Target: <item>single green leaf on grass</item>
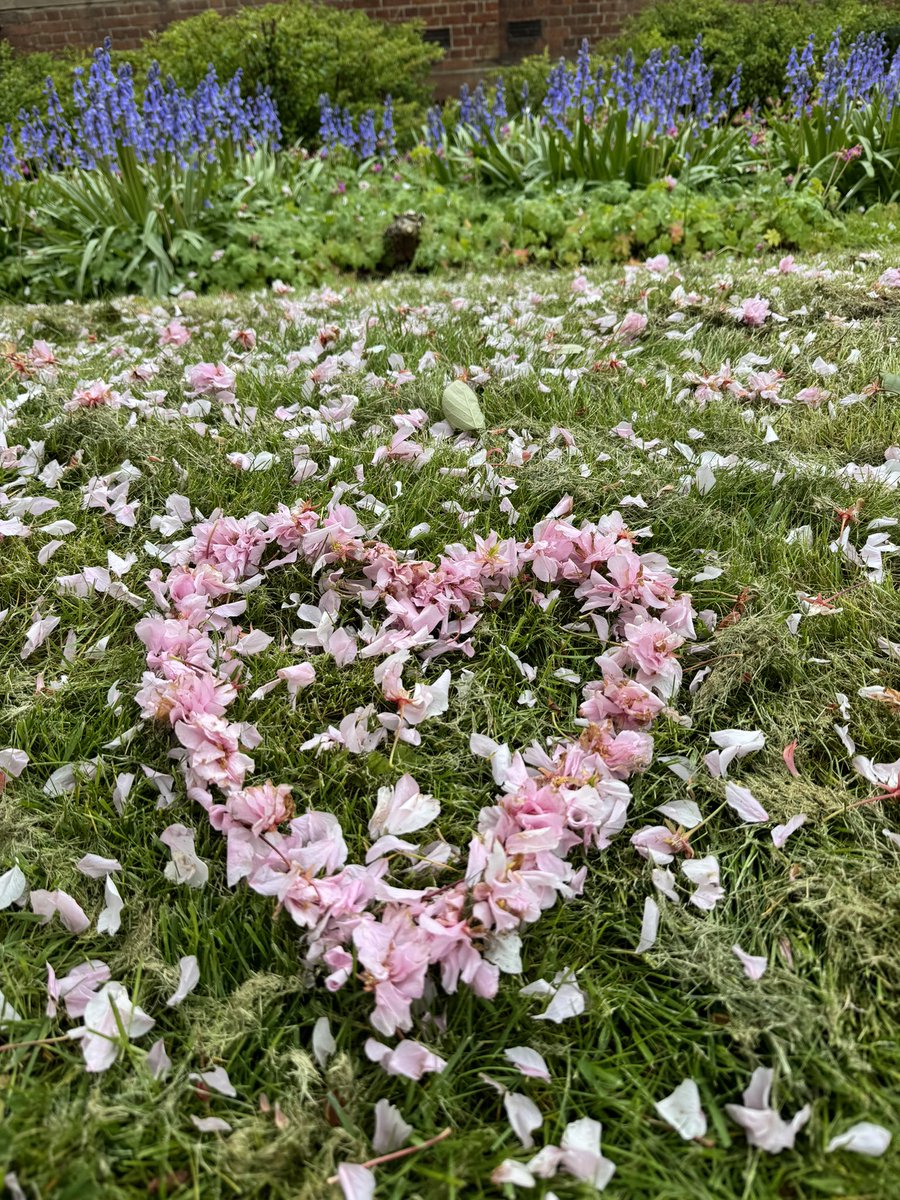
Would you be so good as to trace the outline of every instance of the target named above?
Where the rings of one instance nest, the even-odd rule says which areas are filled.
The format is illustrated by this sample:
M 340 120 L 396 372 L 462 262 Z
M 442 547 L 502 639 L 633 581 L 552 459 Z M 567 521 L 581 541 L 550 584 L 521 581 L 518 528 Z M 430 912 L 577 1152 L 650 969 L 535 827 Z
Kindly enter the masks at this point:
M 882 379 L 882 384 L 885 391 L 894 394 L 900 394 L 900 374 L 885 374 Z
M 443 392 L 443 412 L 446 419 L 455 429 L 463 431 L 475 431 L 485 428 L 485 419 L 475 393 L 466 383 L 458 380 L 448 385 Z

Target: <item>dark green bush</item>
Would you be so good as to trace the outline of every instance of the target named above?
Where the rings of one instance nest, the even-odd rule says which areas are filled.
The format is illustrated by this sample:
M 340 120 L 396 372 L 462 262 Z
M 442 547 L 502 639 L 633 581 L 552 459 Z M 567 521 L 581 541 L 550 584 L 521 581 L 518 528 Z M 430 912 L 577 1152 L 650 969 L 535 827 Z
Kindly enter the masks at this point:
M 303 0 L 288 0 L 224 16 L 212 10 L 175 23 L 134 50 L 113 52 L 114 62 L 131 61 L 140 80 L 154 59 L 185 88 L 192 91 L 213 64 L 222 80 L 242 69 L 245 94 L 260 84 L 270 88 L 277 104 L 286 141 L 315 141 L 319 126 L 318 97 L 323 91 L 355 114 L 378 105 L 390 93 L 395 101 L 395 122 L 399 131 L 418 129 L 431 98 L 430 67 L 441 55 L 441 49 L 422 40 L 422 23 L 384 24 L 358 11 L 341 11 Z M 71 68 L 89 63 L 88 52 L 16 54 L 7 43 L 0 41 L 0 124 L 14 122 L 20 108 L 44 107 L 42 90 L 46 76 L 52 75 L 65 107 L 71 99 Z
M 439 48 L 423 41 L 421 23 L 384 24 L 358 11 L 341 11 L 300 0 L 289 1 L 244 9 L 229 17 L 210 10 L 171 25 L 160 34 L 147 40 L 139 52 L 128 55 L 136 66 L 146 67 L 154 59 L 186 89 L 196 86 L 212 62 L 223 79 L 242 68 L 245 92 L 259 84 L 270 87 L 277 105 L 286 140 L 315 141 L 319 125 L 318 97 L 323 92 L 355 113 L 379 104 L 388 93 L 395 100 L 395 119 L 399 129 L 419 123 L 431 95 L 429 80 L 430 65 L 442 55 Z
M 526 56 L 518 63 L 498 69 L 488 75 L 491 83 L 502 77 L 506 88 L 508 112 L 512 115 L 519 113 L 523 107 L 523 85 L 526 89 L 527 105 L 533 110 L 540 106 L 545 96 L 548 76 L 555 63 L 545 49 L 542 54 Z
M 801 47 L 812 32 L 821 51 L 840 26 L 845 46 L 861 31 L 882 32 L 892 52 L 900 43 L 900 0 L 659 0 L 630 19 L 616 38 L 592 44 L 594 64 L 608 66 L 614 56 L 632 50 L 639 64 L 656 48 L 666 52 L 675 43 L 687 54 L 697 34 L 703 35 L 704 57 L 715 72 L 716 86 L 724 86 L 731 78 L 739 62 L 743 64 L 742 99 L 781 99 L 784 82 L 784 69 L 792 45 Z M 545 95 L 547 76 L 555 64 L 546 51 L 492 73 L 491 80 L 502 76 L 506 85 L 510 114 L 520 112 L 522 84 L 527 84 L 530 105 L 537 108 Z
M 703 35 L 704 58 L 715 69 L 717 85 L 725 85 L 739 63 L 743 63 L 743 98 L 780 99 L 784 85 L 784 67 L 793 44 L 801 48 L 811 32 L 822 50 L 838 26 L 842 29 L 844 45 L 862 31 L 887 31 L 900 24 L 900 2 L 896 0 L 701 0 L 662 0 L 643 10 L 625 25 L 619 38 L 599 50 L 624 53 L 630 47 L 640 62 L 655 48 L 666 50 L 674 42 L 687 52 L 698 33 Z
M 8 122 L 14 123 L 19 111 L 24 108 L 28 110 L 36 106 L 43 112 L 45 108 L 43 89 L 47 75 L 54 76 L 58 86 L 66 84 L 72 67 L 85 56 L 75 54 L 57 55 L 40 51 L 24 54 L 16 53 L 7 41 L 0 41 L 0 126 Z M 63 87 L 70 92 L 71 88 Z

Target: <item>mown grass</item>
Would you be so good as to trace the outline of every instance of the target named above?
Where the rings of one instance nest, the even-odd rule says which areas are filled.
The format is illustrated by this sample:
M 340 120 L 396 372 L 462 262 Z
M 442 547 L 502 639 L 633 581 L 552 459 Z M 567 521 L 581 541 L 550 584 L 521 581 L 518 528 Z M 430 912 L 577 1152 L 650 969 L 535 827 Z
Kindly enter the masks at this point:
M 727 897 L 712 914 L 665 904 L 657 947 L 634 956 L 650 871 L 623 836 L 590 863 L 584 899 L 555 908 L 525 936 L 523 983 L 573 967 L 589 1000 L 585 1016 L 551 1027 L 507 977 L 495 1002 L 440 996 L 420 1034 L 450 1065 L 419 1084 L 388 1077 L 362 1057 L 370 1000 L 358 990 L 329 995 L 302 962 L 296 928 L 259 896 L 224 886 L 224 843 L 182 796 L 165 812 L 136 764 L 166 768 L 168 739 L 146 725 L 126 746 L 103 748 L 136 721 L 132 698 L 143 664 L 134 609 L 106 598 L 58 597 L 54 578 L 132 551 L 140 560 L 125 581 L 135 591 L 151 566 L 149 520 L 177 490 L 201 510 L 240 514 L 305 497 L 319 503 L 362 461 L 368 490 L 391 509 L 381 537 L 401 547 L 414 524 L 431 523 L 415 547 L 422 558 L 508 523 L 496 497 L 474 500 L 442 466 L 464 467 L 467 455 L 444 444 L 425 468 L 368 465 L 394 411 L 420 406 L 440 416 L 440 373 L 362 399 L 354 429 L 313 452 L 321 465 L 339 459 L 330 478 L 294 487 L 276 407 L 299 399 L 299 376 L 239 377 L 238 395 L 261 412 L 249 435 L 219 424 L 219 439 L 201 438 L 182 422 L 137 421 L 103 410 L 60 416 L 75 379 L 111 375 L 110 348 L 137 346 L 136 361 L 153 356 L 162 315 L 135 325 L 144 304 L 1 310 L 1 337 L 25 350 L 35 336 L 52 340 L 65 363 L 58 382 L 22 408 L 10 441 L 40 440 L 60 464 L 83 452 L 52 495 L 62 506 L 36 523 L 67 517 L 79 526 L 44 568 L 36 560 L 43 535 L 1 541 L 0 744 L 26 749 L 32 762 L 0 797 L 0 871 L 18 860 L 32 887 L 66 888 L 94 915 L 103 889 L 73 866 L 88 851 L 120 858 L 125 915 L 118 937 L 73 936 L 17 907 L 1 914 L 0 987 L 25 1020 L 5 1032 L 17 1041 L 55 1036 L 67 1023 L 44 1019 L 46 961 L 61 974 L 88 957 L 101 958 L 159 1024 L 101 1078 L 86 1076 L 76 1043 L 0 1052 L 0 1162 L 33 1197 L 258 1197 L 306 1200 L 334 1194 L 325 1181 L 338 1161 L 370 1158 L 373 1102 L 383 1095 L 398 1103 L 420 1141 L 449 1126 L 453 1134 L 436 1147 L 378 1170 L 378 1196 L 401 1200 L 497 1196 L 489 1171 L 519 1148 L 484 1073 L 530 1094 L 546 1116 L 540 1139 L 556 1142 L 566 1122 L 587 1115 L 604 1122 L 604 1150 L 619 1168 L 607 1194 L 658 1200 L 898 1196 L 896 1149 L 877 1161 L 823 1152 L 830 1137 L 863 1117 L 894 1127 L 900 1088 L 899 854 L 880 833 L 895 813 L 856 802 L 870 794 L 834 732 L 837 692 L 849 695 L 859 752 L 887 762 L 898 754 L 898 715 L 855 694 L 865 684 L 900 686 L 900 663 L 880 653 L 875 639 L 899 636 L 898 560 L 889 558 L 881 585 L 827 548 L 840 527 L 835 510 L 862 499 L 862 521 L 898 515 L 897 492 L 836 477 L 847 461 L 875 464 L 900 440 L 898 397 L 881 392 L 834 412 L 721 399 L 702 408 L 677 400 L 687 344 L 710 370 L 753 350 L 788 372 L 790 393 L 813 382 L 816 355 L 841 367 L 825 385 L 839 398 L 900 370 L 900 301 L 872 287 L 881 265 L 833 260 L 834 278 L 772 277 L 735 262 L 685 267 L 684 287 L 708 297 L 681 325 L 668 323 L 674 282 L 624 281 L 621 270 L 589 274 L 604 291 L 593 313 L 639 306 L 647 286 L 650 322 L 632 371 L 592 371 L 571 393 L 562 377 L 485 385 L 486 446 L 506 447 L 505 428 L 526 429 L 541 451 L 514 475 L 519 538 L 568 491 L 578 518 L 595 519 L 638 492 L 648 508 L 624 510 L 634 525 L 653 527 L 644 548 L 666 553 L 698 608 L 738 616 L 683 659 L 687 674 L 676 706 L 692 723 L 660 722 L 653 766 L 635 782 L 627 832 L 659 819 L 654 806 L 691 794 L 709 819 L 692 839 L 697 853 L 719 855 Z M 480 624 L 474 660 L 446 664 L 473 673 L 444 716 L 423 726 L 423 746 L 359 757 L 301 753 L 303 741 L 377 695 L 367 663 L 341 671 L 322 659 L 294 714 L 281 692 L 239 708 L 262 732 L 256 775 L 289 783 L 299 804 L 335 812 L 354 855 L 363 853 L 376 787 L 407 769 L 442 801 L 441 833 L 463 847 L 493 788 L 486 764 L 468 753 L 473 730 L 516 745 L 572 733 L 581 691 L 553 676 L 561 665 L 593 678 L 597 638 L 565 629 L 577 610 L 567 602 L 543 612 L 520 589 Z M 178 398 L 183 364 L 222 357 L 226 325 L 254 325 L 260 338 L 254 359 L 278 364 L 322 323 L 370 309 L 381 321 L 376 340 L 414 365 L 426 348 L 461 366 L 490 359 L 482 314 L 507 303 L 512 323 L 531 290 L 545 294 L 539 312 L 559 319 L 555 343 L 583 343 L 590 362 L 596 330 L 569 296 L 570 276 L 533 274 L 498 292 L 490 278 L 392 282 L 358 289 L 334 308 L 284 326 L 273 297 L 182 302 L 195 336 L 150 385 Z M 783 848 L 721 806 L 721 786 L 700 769 L 686 786 L 658 760 L 667 754 L 703 755 L 710 729 L 762 728 L 767 747 L 732 770 L 779 822 L 802 810 L 810 820 Z M 773 1157 L 751 1149 L 724 1113 L 758 1064 L 775 1066 L 784 1108 L 813 1104 L 813 1118 L 793 1151 Z M 142 471 L 130 494 L 142 504 L 133 531 L 81 505 L 81 485 L 129 460 Z M 246 624 L 287 635 L 296 623 L 282 604 L 293 591 L 313 600 L 317 587 L 305 568 L 287 568 L 250 595 Z M 651 1108 L 687 1075 L 698 1080 L 711 1128 L 705 1143 L 682 1143 Z M 194 827 L 211 882 L 201 891 L 172 887 L 158 833 L 176 819 Z M 763 464 L 719 471 L 709 494 L 679 494 L 686 465 L 674 441 Z M 788 322 L 748 331 L 721 312 L 729 293 L 766 295 Z M 41 787 L 58 764 L 97 757 L 98 772 L 69 795 L 49 798 Z M 785 627 L 799 591 L 840 596 L 840 614 L 804 620 L 796 638 Z M 501 1051 L 528 1043 L 547 1057 L 554 1083 L 521 1080 Z M 226 1065 L 239 1097 L 199 1097 L 187 1075 L 210 1064 Z M 61 625 L 31 660 L 18 656 L 34 608 L 58 613 Z M 179 1009 L 165 1008 L 182 954 L 198 955 L 202 982 Z M 329 1016 L 340 1051 L 323 1073 L 309 1053 L 313 1022 Z M 270 473 L 240 473 L 226 464 L 225 453 L 266 449 L 280 456 Z M 156 1035 L 164 1036 L 175 1069 L 155 1084 L 141 1064 Z M 293 659 L 277 640 L 250 665 L 255 685 Z M 761 981 L 747 981 L 729 950 L 733 943 L 771 960 Z M 655 457 L 608 433 L 622 419 L 669 451 Z M 524 684 L 504 646 L 536 666 L 534 709 L 517 703 Z M 548 431 L 562 424 L 573 434 L 581 456 L 549 458 Z M 199 1135 L 188 1118 L 212 1112 L 232 1122 L 231 1135 Z M 122 815 L 110 799 L 117 772 L 138 771 Z M 539 365 L 556 365 L 526 326 L 509 327 Z M 561 1198 L 589 1193 L 563 1176 L 548 1185 Z M 780 751 L 796 738 L 798 778 L 788 775 Z M 468 530 L 443 505 L 454 500 L 476 513 Z M 813 545 L 786 544 L 788 530 L 809 524 Z M 690 344 L 667 338 L 696 319 L 704 323 Z M 687 582 L 710 560 L 724 569 L 716 580 Z M 59 656 L 68 629 L 79 637 L 72 663 Z M 106 636 L 110 649 L 98 662 L 81 652 Z M 281 1105 L 284 1123 L 260 1109 L 262 1094 Z M 113 680 L 123 692 L 118 714 L 106 702 Z M 399 306 L 422 306 L 416 333 Z M 700 666 L 712 668 L 694 693 L 687 688 Z

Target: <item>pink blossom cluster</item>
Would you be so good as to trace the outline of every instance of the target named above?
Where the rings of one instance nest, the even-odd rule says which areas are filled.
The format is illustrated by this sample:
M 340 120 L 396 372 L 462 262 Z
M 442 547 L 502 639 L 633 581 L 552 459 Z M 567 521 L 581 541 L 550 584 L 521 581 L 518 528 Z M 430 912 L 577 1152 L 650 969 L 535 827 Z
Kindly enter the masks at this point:
M 307 961 L 325 969 L 325 987 L 335 992 L 355 977 L 373 997 L 372 1025 L 386 1037 L 411 1031 L 414 1003 L 432 992 L 434 975 L 448 994 L 463 984 L 484 998 L 495 996 L 501 971 L 519 972 L 520 932 L 559 900 L 579 895 L 587 870 L 568 861 L 575 848 L 604 848 L 624 826 L 630 797 L 627 780 L 651 761 L 653 744 L 648 728 L 681 682 L 676 650 L 694 635 L 690 597 L 679 594 L 664 556 L 634 550 L 637 538 L 618 513 L 576 525 L 567 497 L 523 540 L 476 537 L 474 548 L 448 544 L 437 563 L 415 560 L 370 537 L 352 509 L 335 501 L 322 513 L 304 503 L 242 518 L 215 516 L 193 527 L 193 537 L 172 552 L 170 573 L 153 572 L 149 585 L 159 610 L 136 625 L 149 666 L 137 697 L 143 716 L 167 722 L 174 732 L 189 797 L 200 803 L 227 841 L 227 883 L 245 880 L 256 893 L 274 898 L 306 935 Z M 426 878 L 451 869 L 458 852 L 440 838 L 422 846 L 408 839 L 438 817 L 441 804 L 407 774 L 379 792 L 364 863 L 351 863 L 343 831 L 332 813 L 312 810 L 296 816 L 289 787 L 271 782 L 248 784 L 260 735 L 253 725 L 228 719 L 246 655 L 271 640 L 259 631 L 244 632 L 233 620 L 246 606 L 241 594 L 263 570 L 299 561 L 320 578 L 321 602 L 300 610 L 313 629 L 300 631 L 294 642 L 332 655 L 339 665 L 360 657 L 383 657 L 374 675 L 391 710 L 378 716 L 382 729 L 369 731 L 370 710 L 359 710 L 311 745 L 363 751 L 386 734 L 417 742 L 418 724 L 448 707 L 451 672 L 428 684 L 403 682 L 414 651 L 427 661 L 437 653 L 471 652 L 470 636 L 487 601 L 501 599 L 516 582 L 530 589 L 535 602 L 547 603 L 537 584 L 568 585 L 607 648 L 598 659 L 603 678 L 585 685 L 581 737 L 548 749 L 536 744 L 521 752 L 474 734 L 472 752 L 489 759 L 498 796 L 480 811 L 461 874 L 450 883 L 430 884 Z M 341 602 L 350 596 L 382 622 L 365 619 L 358 630 L 339 625 Z M 315 679 L 311 662 L 279 671 L 293 693 Z

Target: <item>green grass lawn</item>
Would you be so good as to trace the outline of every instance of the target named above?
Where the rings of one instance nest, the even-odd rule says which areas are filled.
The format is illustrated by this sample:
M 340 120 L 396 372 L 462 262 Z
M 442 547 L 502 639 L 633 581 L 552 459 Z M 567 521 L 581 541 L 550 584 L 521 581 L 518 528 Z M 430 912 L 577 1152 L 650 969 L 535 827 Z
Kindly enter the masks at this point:
M 9 353 L 0 405 L 7 446 L 40 445 L 0 459 L 0 522 L 19 516 L 31 535 L 0 537 L 0 745 L 26 751 L 31 762 L 0 794 L 0 875 L 18 863 L 31 889 L 65 889 L 95 921 L 104 887 L 75 869 L 86 853 L 120 860 L 121 931 L 76 935 L 14 903 L 1 913 L 0 989 L 21 1019 L 0 1030 L 0 1040 L 40 1044 L 0 1050 L 0 1164 L 31 1198 L 258 1197 L 298 1200 L 339 1195 L 327 1182 L 339 1162 L 371 1160 L 374 1102 L 386 1096 L 413 1126 L 412 1145 L 451 1129 L 440 1143 L 376 1169 L 378 1198 L 503 1196 L 489 1176 L 504 1158 L 528 1161 L 486 1076 L 533 1099 L 544 1119 L 535 1144 L 558 1143 L 566 1124 L 586 1116 L 603 1122 L 603 1150 L 618 1168 L 606 1195 L 651 1200 L 899 1196 L 897 1141 L 881 1159 L 824 1151 L 829 1140 L 860 1119 L 895 1127 L 900 1090 L 900 851 L 881 831 L 900 828 L 895 805 L 860 803 L 878 792 L 855 769 L 834 724 L 847 726 L 861 756 L 888 763 L 900 755 L 899 705 L 858 696 L 859 688 L 900 684 L 900 558 L 884 555 L 882 581 L 835 545 L 848 509 L 850 547 L 864 546 L 871 522 L 900 517 L 899 481 L 884 453 L 900 444 L 900 397 L 876 385 L 900 369 L 900 290 L 876 282 L 889 263 L 841 255 L 791 274 L 728 259 L 682 266 L 679 277 L 630 268 L 588 272 L 587 290 L 573 290 L 571 273 L 388 281 L 335 293 L 204 298 L 154 307 L 149 301 L 0 309 L 0 338 Z M 267 898 L 225 883 L 225 842 L 185 795 L 167 729 L 140 721 L 134 697 L 146 664 L 134 626 L 152 602 L 145 586 L 156 548 L 190 533 L 159 526 L 170 494 L 186 496 L 197 513 L 240 516 L 305 499 L 324 506 L 337 484 L 357 485 L 362 463 L 365 483 L 344 497 L 386 543 L 434 561 L 446 545 L 495 531 L 521 540 L 567 494 L 579 522 L 620 510 L 632 529 L 649 529 L 639 548 L 665 554 L 697 611 L 716 614 L 680 652 L 684 684 L 654 728 L 655 760 L 632 784 L 627 826 L 607 850 L 573 856 L 588 869 L 582 897 L 552 907 L 523 937 L 523 976 L 503 975 L 495 1001 L 436 991 L 412 1033 L 449 1064 L 418 1082 L 389 1076 L 364 1057 L 372 998 L 351 984 L 332 995 L 305 961 L 299 928 Z M 318 577 L 299 563 L 268 574 L 239 621 L 275 636 L 248 664 L 234 718 L 258 725 L 255 779 L 289 783 L 298 810 L 323 809 L 340 819 L 353 861 L 363 861 L 377 788 L 409 771 L 443 806 L 434 829 L 463 852 L 496 791 L 487 762 L 469 753 L 473 731 L 518 748 L 574 736 L 582 689 L 556 672 L 594 679 L 602 644 L 569 595 L 543 608 L 520 586 L 485 614 L 473 633 L 474 657 L 441 656 L 420 674 L 453 673 L 448 711 L 421 725 L 421 746 L 385 743 L 367 756 L 300 748 L 361 704 L 383 704 L 368 658 L 341 668 L 322 654 L 294 712 L 283 687 L 256 701 L 249 693 L 301 657 L 290 643 L 297 603 L 318 597 Z M 102 1075 L 87 1074 L 78 1042 L 58 1039 L 77 1021 L 45 1017 L 47 962 L 61 976 L 87 959 L 100 959 L 157 1024 Z M 711 913 L 658 896 L 630 835 L 662 820 L 657 805 L 693 799 L 705 818 L 690 838 L 695 856 L 716 855 L 726 895 Z M 470 442 L 415 433 L 427 462 L 371 461 L 396 431 L 390 415 L 420 408 L 439 422 L 444 381 L 463 367 L 478 387 L 488 429 Z M 365 367 L 339 363 L 332 394 L 358 396 L 353 426 L 321 442 L 275 410 L 327 400 L 296 354 L 329 325 L 326 356 L 364 347 Z M 775 1069 L 775 1103 L 788 1117 L 808 1103 L 813 1113 L 793 1148 L 774 1156 L 753 1148 L 727 1113 L 759 1065 Z M 743 823 L 703 764 L 713 730 L 762 730 L 765 748 L 732 763 L 727 780 L 751 788 L 771 822 Z M 223 360 L 238 368 L 236 396 L 256 421 L 232 428 L 219 410 L 183 413 L 185 366 Z M 705 1139 L 683 1142 L 652 1107 L 688 1076 L 697 1081 L 710 1125 Z M 172 883 L 159 833 L 175 821 L 193 828 L 210 880 L 199 890 Z M 122 582 L 138 599 L 60 594 L 56 578 L 108 563 L 107 552 L 137 558 Z M 684 374 L 715 375 L 728 362 L 734 375 L 780 370 L 783 403 L 724 390 L 703 402 Z M 559 1025 L 532 1019 L 545 1006 L 519 987 L 574 970 L 587 1008 Z M 77 384 L 122 375 L 113 388 L 148 403 L 64 410 Z M 109 487 L 128 477 L 133 525 L 86 501 L 87 482 L 112 475 Z M 606 315 L 646 312 L 648 327 L 630 346 L 608 344 Z M 522 1078 L 502 1052 L 526 1044 L 545 1056 L 552 1082 Z M 166 1007 L 182 956 L 197 955 L 201 982 L 179 1007 Z M 16 369 L 36 338 L 53 345 L 57 375 Z M 645 896 L 661 906 L 658 942 L 635 954 Z M 237 1097 L 199 1092 L 190 1074 L 225 1066 Z M 323 1071 L 312 1056 L 312 1029 L 327 1016 L 338 1048 Z M 749 328 L 727 310 L 759 293 L 777 315 Z M 595 1190 L 563 1174 L 523 1194 L 581 1198 Z M 57 767 L 90 761 L 94 769 L 57 796 L 44 789 Z M 20 656 L 35 610 L 60 622 L 29 658 Z M 801 593 L 829 598 L 834 610 L 788 625 Z M 163 351 L 157 334 L 177 310 L 192 339 Z M 174 802 L 166 810 L 141 765 L 175 775 Z M 174 1066 L 156 1082 L 144 1059 L 160 1036 Z M 769 960 L 761 980 L 745 977 L 732 944 Z M 778 850 L 769 829 L 803 811 L 808 821 Z M 307 444 L 316 473 L 292 484 L 292 449 Z M 228 454 L 273 454 L 270 470 L 240 470 Z M 231 1133 L 198 1132 L 190 1117 L 227 1119 Z M 128 799 L 117 807 L 112 794 L 122 773 L 135 775 Z M 832 393 L 815 407 L 794 397 L 811 386 Z M 42 496 L 59 502 L 44 514 L 16 502 Z M 686 782 L 669 768 L 667 755 L 692 760 Z M 230 334 L 253 328 L 257 346 L 243 352 Z M 398 353 L 416 378 L 391 382 Z M 129 382 L 123 374 L 149 363 L 157 373 Z M 75 531 L 54 535 L 38 529 L 62 520 Z M 508 650 L 536 669 L 527 683 Z M 38 555 L 52 537 L 61 543 L 47 562 Z M 795 741 L 795 776 L 781 755 Z M 518 442 L 525 462 L 506 462 Z

